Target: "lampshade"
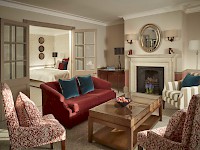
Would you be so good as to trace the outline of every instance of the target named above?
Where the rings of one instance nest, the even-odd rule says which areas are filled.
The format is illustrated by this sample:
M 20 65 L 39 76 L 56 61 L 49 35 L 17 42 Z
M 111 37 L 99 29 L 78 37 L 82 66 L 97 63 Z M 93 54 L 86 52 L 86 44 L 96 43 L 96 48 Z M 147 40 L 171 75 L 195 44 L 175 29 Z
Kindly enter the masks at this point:
M 177 37 L 178 35 L 178 30 L 167 30 L 165 31 L 164 32 L 164 36 L 167 37 Z
M 117 55 L 124 55 L 124 48 L 122 47 L 118 47 L 120 48 L 114 48 L 114 54 Z
M 126 40 L 130 41 L 131 40 L 137 40 L 137 34 L 126 34 L 125 39 Z
M 58 53 L 56 52 L 52 52 L 52 57 L 57 57 Z
M 200 40 L 193 40 L 189 41 L 189 50 L 196 51 L 200 50 Z

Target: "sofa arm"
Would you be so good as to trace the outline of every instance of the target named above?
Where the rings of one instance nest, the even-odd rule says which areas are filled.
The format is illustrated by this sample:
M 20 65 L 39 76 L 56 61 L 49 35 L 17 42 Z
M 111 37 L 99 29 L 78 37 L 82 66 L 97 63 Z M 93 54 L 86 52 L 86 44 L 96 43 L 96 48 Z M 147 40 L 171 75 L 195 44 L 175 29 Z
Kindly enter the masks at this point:
M 111 83 L 105 80 L 99 78 L 93 77 L 92 78 L 94 84 L 94 88 L 97 89 L 104 89 L 111 90 Z
M 181 86 L 182 80 L 178 80 L 180 81 L 174 81 L 165 83 L 164 88 L 164 90 L 169 90 L 171 91 L 176 90 L 180 90 L 181 88 Z
M 58 92 L 54 89 L 50 87 L 44 83 L 45 84 L 41 84 L 40 87 L 42 90 L 42 105 L 43 115 L 49 114 L 53 114 L 56 118 L 60 115 L 59 114 L 65 113 L 66 115 L 72 113 L 72 111 L 69 106 L 65 102 L 64 104 L 65 99 L 63 95 Z M 67 108 L 69 109 L 66 109 Z
M 185 87 L 181 88 L 181 92 L 179 96 L 180 102 L 180 109 L 187 108 L 191 99 L 193 95 L 200 94 L 200 84 L 199 86 Z

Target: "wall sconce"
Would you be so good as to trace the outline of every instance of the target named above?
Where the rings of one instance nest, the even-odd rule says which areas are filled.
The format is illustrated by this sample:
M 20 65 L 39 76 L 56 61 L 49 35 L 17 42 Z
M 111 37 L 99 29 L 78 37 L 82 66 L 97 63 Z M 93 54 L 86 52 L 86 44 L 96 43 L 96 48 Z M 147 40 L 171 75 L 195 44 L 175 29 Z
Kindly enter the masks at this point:
M 132 44 L 134 40 L 137 40 L 137 34 L 126 34 L 126 38 L 125 38 L 128 43 L 131 44 Z
M 200 40 L 192 40 L 190 41 L 189 42 L 189 50 L 196 52 L 197 57 L 196 60 L 197 61 L 196 64 L 196 68 L 198 71 L 198 52 L 200 49 Z
M 175 37 L 178 37 L 178 30 L 168 30 L 164 31 L 164 37 L 168 39 L 166 40 L 173 42 L 175 39 Z

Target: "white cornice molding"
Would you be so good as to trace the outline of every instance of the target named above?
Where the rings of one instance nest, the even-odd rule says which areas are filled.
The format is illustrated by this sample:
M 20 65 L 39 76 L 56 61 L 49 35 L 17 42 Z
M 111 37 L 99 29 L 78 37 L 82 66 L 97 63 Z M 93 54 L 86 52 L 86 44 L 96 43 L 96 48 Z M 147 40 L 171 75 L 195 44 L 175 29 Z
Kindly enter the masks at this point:
M 145 11 L 140 13 L 130 14 L 132 15 L 119 16 L 121 17 L 125 20 L 126 20 L 142 17 L 153 15 L 164 13 L 176 11 L 184 11 L 185 13 L 189 13 L 200 12 L 200 1 L 193 1 L 191 2 L 183 3 L 179 5 L 171 6 L 158 9 L 151 10 L 149 11 Z
M 85 17 L 72 14 L 66 13 L 59 11 L 54 10 L 45 8 L 43 7 L 39 7 L 35 6 L 22 3 L 21 3 L 14 1 L 4 1 L 0 0 L 0 6 L 3 6 L 12 8 L 19 9 L 23 10 L 28 11 L 39 13 L 47 15 L 69 19 L 85 22 L 89 23 L 103 26 L 107 26 L 108 25 L 104 22 L 98 20 L 90 19 L 92 18 L 87 18 Z
M 183 6 L 182 5 L 180 6 L 166 7 L 152 10 L 146 11 L 139 13 L 137 13 L 129 15 L 121 16 L 121 18 L 122 16 L 124 20 L 127 20 L 136 18 L 148 16 L 153 15 L 164 13 L 176 11 L 181 10 L 183 10 Z
M 200 6 L 193 8 L 189 8 L 185 10 L 186 15 L 187 14 L 191 13 L 200 12 Z

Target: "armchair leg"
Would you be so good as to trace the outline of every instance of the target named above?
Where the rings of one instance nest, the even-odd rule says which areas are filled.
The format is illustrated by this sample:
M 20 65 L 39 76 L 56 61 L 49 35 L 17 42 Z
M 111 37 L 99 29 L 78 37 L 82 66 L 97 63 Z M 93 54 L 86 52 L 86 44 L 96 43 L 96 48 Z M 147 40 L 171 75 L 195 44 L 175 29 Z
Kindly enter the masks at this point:
M 163 109 L 165 109 L 165 102 L 166 101 L 162 100 L 163 105 Z
M 50 149 L 53 149 L 53 143 L 50 143 Z
M 61 150 L 65 150 L 65 140 L 64 140 L 62 141 L 61 142 Z
M 143 150 L 143 149 L 139 144 L 138 146 L 138 150 Z

